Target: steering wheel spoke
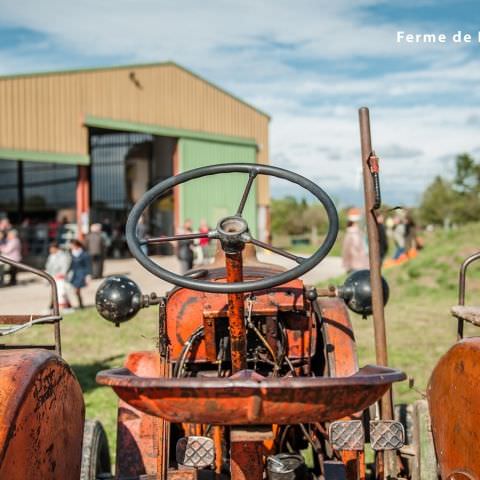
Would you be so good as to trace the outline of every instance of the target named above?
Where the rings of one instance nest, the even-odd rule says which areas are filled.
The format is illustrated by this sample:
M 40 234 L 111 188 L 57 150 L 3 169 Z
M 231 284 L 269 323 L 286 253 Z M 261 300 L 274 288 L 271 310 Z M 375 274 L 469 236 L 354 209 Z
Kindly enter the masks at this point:
M 140 245 L 147 245 L 160 244 L 170 242 L 186 240 L 192 240 L 206 238 L 212 239 L 217 238 L 217 234 L 216 230 L 212 230 L 212 231 L 200 233 L 183 234 L 179 234 L 171 236 L 153 237 L 139 242 Z
M 242 216 L 243 211 L 247 201 L 248 197 L 249 194 L 254 181 L 258 173 L 256 170 L 251 170 L 249 173 L 249 177 L 245 188 L 238 208 L 236 214 L 236 216 Z
M 254 245 L 270 251 L 277 254 L 294 261 L 299 264 L 301 264 L 307 260 L 305 257 L 297 256 L 289 252 L 279 248 L 275 247 L 272 245 L 258 240 L 253 238 L 248 241 Z

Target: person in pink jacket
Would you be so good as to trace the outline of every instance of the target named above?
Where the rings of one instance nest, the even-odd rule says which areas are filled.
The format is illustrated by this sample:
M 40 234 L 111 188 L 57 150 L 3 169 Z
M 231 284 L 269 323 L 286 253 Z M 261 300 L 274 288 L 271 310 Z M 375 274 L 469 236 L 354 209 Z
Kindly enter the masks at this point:
M 19 262 L 22 260 L 21 249 L 21 243 L 18 237 L 18 233 L 16 229 L 12 229 L 8 231 L 6 241 L 3 245 L 0 245 L 0 253 L 7 258 Z M 10 277 L 9 285 L 16 285 L 17 268 L 11 266 L 9 271 Z
M 369 262 L 367 248 L 364 235 L 359 225 L 361 218 L 361 211 L 357 208 L 351 208 L 347 213 L 347 218 L 348 222 L 343 242 L 342 251 L 342 260 L 344 268 L 348 272 L 365 269 L 369 269 Z

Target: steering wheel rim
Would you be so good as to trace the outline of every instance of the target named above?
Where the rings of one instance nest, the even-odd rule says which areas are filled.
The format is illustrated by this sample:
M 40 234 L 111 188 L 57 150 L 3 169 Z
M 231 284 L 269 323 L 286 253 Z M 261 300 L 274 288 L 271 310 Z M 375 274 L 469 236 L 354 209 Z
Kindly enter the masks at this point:
M 126 240 L 131 253 L 138 262 L 148 271 L 161 279 L 178 286 L 194 290 L 215 293 L 244 293 L 263 290 L 286 283 L 304 274 L 312 269 L 325 258 L 333 246 L 338 235 L 338 214 L 333 202 L 326 192 L 310 180 L 296 173 L 275 166 L 256 164 L 219 164 L 194 169 L 171 177 L 159 183 L 146 192 L 131 210 L 126 225 Z M 303 259 L 296 257 L 298 265 L 284 272 L 259 280 L 230 283 L 212 282 L 194 279 L 174 273 L 163 268 L 152 260 L 142 251 L 140 242 L 136 235 L 138 221 L 145 210 L 160 196 L 165 192 L 180 184 L 199 178 L 224 173 L 249 173 L 249 180 L 246 187 L 249 189 L 254 178 L 258 175 L 268 175 L 287 180 L 305 189 L 314 195 L 323 206 L 327 214 L 329 225 L 328 231 L 323 243 L 310 257 Z M 252 244 L 264 247 L 268 245 L 254 239 L 249 239 Z M 241 201 L 242 210 L 248 193 L 247 188 Z M 272 246 L 271 251 L 277 251 Z M 213 236 L 209 238 L 218 238 Z

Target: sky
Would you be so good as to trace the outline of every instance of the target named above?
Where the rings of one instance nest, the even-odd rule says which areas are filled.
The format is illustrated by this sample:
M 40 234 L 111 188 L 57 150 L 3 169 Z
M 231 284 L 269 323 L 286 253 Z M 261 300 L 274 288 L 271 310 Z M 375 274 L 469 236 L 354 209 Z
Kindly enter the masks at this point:
M 358 107 L 369 106 L 371 115 L 373 144 L 380 161 L 383 200 L 390 205 L 413 205 L 419 203 L 423 191 L 436 175 L 452 176 L 456 154 L 467 152 L 480 159 L 480 2 L 456 0 L 336 0 L 202 0 L 41 0 L 0 0 L 0 75 L 27 72 L 172 60 L 188 68 L 266 112 L 272 117 L 270 128 L 270 164 L 293 170 L 314 180 L 340 204 L 360 204 L 362 197 Z M 445 43 L 397 41 L 398 31 L 407 34 L 445 34 Z M 293 188 L 272 182 L 273 196 L 297 193 Z M 471 42 L 465 41 L 464 34 L 472 35 Z

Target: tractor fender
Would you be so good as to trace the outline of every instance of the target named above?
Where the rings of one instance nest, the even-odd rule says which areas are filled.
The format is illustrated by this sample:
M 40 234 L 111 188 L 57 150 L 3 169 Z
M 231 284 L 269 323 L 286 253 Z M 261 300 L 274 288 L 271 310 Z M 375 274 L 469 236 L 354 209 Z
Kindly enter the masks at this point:
M 82 442 L 84 418 L 84 404 L 81 388 L 75 376 L 69 367 L 58 355 L 44 349 L 0 350 L 0 478 L 12 480 L 39 479 L 60 480 L 79 478 L 82 453 Z
M 439 470 L 441 478 L 480 478 L 480 456 L 478 452 L 478 446 L 480 442 L 480 399 L 478 393 L 480 377 L 480 337 L 465 339 L 457 343 L 439 360 L 432 373 L 427 390 L 427 395 L 431 419 L 433 438 Z
M 327 360 L 329 364 L 330 372 L 332 376 L 347 376 L 352 375 L 358 371 L 358 362 L 356 344 L 352 325 L 349 316 L 348 310 L 344 301 L 338 298 L 319 298 L 318 300 L 323 322 L 323 327 L 327 344 Z

